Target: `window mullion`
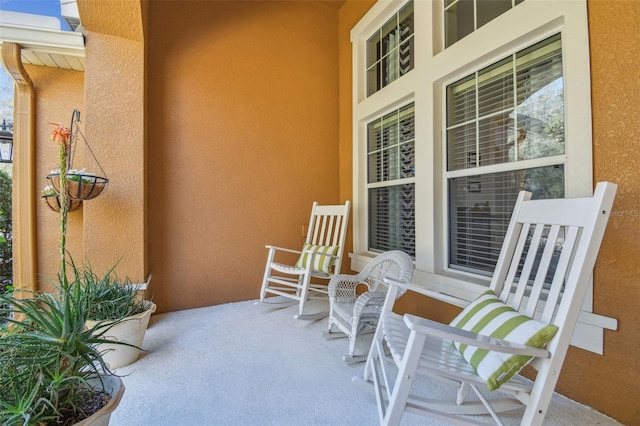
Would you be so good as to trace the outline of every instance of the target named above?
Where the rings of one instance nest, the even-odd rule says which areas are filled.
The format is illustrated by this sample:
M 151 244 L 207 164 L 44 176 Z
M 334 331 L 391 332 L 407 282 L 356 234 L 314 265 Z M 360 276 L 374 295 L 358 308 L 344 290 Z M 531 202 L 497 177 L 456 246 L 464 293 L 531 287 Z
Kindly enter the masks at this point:
M 517 101 L 518 97 L 517 74 L 517 68 L 516 55 L 515 52 L 512 56 L 512 62 L 513 90 L 513 114 L 514 118 L 513 133 L 514 146 L 515 158 L 518 159 L 519 155 L 518 148 L 519 150 L 518 141 L 519 134 L 518 125 L 518 109 L 519 109 Z
M 446 179 L 450 179 L 475 175 L 481 175 L 498 173 L 502 173 L 535 168 L 559 165 L 566 163 L 566 155 L 558 155 L 555 156 L 525 160 L 516 163 L 512 162 L 488 165 L 479 167 L 475 169 L 463 169 L 446 172 L 445 175 Z
M 479 156 L 480 150 L 480 145 L 479 140 L 480 128 L 479 124 L 480 122 L 479 111 L 480 107 L 479 102 L 479 72 L 475 72 L 475 107 L 475 150 L 476 154 L 475 159 L 475 167 L 478 167 Z M 475 0 L 474 3 L 474 17 L 475 15 Z
M 477 4 L 477 0 L 472 0 L 473 2 L 473 29 L 475 32 L 478 28 L 478 17 Z

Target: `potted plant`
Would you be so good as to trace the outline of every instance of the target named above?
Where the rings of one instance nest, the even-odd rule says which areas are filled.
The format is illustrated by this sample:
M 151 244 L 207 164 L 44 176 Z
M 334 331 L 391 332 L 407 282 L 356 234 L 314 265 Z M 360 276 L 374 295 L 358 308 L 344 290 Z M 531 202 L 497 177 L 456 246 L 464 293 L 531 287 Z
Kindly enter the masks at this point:
M 121 379 L 113 374 L 106 365 L 97 345 L 108 341 L 97 329 L 85 327 L 89 311 L 88 301 L 81 292 L 73 291 L 74 281 L 61 285 L 59 294 L 37 293 L 25 298 L 18 298 L 11 295 L 0 295 L 1 314 L 9 325 L 0 325 L 0 417 L 4 424 L 37 425 L 49 424 L 70 425 L 82 421 L 89 424 L 100 419 L 105 425 L 121 399 L 124 389 Z
M 130 364 L 136 361 L 139 355 L 151 314 L 155 312 L 156 306 L 153 302 L 140 297 L 140 291 L 147 287 L 150 276 L 145 283 L 135 284 L 127 277 L 124 281 L 119 280 L 114 271 L 115 266 L 108 270 L 102 277 L 95 273 L 89 264 L 80 269 L 72 261 L 71 263 L 75 279 L 78 284 L 77 290 L 83 293 L 89 304 L 89 311 L 87 325 L 103 335 L 107 339 L 119 342 L 121 344 L 100 344 L 98 348 L 103 354 L 103 359 L 110 368 L 119 368 Z
M 71 141 L 71 132 L 61 124 L 56 126 L 50 138 L 60 146 L 60 190 L 58 195 L 61 221 L 60 234 L 60 271 L 58 278 L 56 294 L 19 292 L 15 294 L 0 294 L 0 317 L 5 320 L 0 326 L 0 417 L 4 424 L 42 425 L 51 424 L 59 425 L 82 424 L 108 424 L 108 419 L 120 400 L 124 391 L 123 383 L 107 366 L 97 345 L 113 342 L 105 338 L 104 333 L 108 330 L 98 330 L 98 326 L 88 327 L 87 322 L 90 310 L 89 299 L 77 279 L 70 281 L 67 276 L 66 245 L 67 215 L 69 208 L 67 189 L 67 167 Z M 117 320 L 110 325 L 117 325 Z

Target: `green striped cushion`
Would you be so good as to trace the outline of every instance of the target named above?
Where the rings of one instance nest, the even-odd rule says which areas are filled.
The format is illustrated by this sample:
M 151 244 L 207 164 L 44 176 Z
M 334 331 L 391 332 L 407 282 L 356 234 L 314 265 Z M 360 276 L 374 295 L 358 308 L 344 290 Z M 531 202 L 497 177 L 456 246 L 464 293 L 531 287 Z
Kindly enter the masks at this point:
M 538 348 L 543 348 L 553 337 L 558 330 L 557 326 L 544 324 L 519 313 L 502 302 L 490 289 L 468 305 L 449 325 L 472 332 Z M 494 390 L 498 388 L 516 374 L 531 361 L 533 357 L 491 351 L 455 342 L 454 344 L 464 358 L 476 371 L 479 376 L 486 381 L 488 390 Z
M 305 243 L 302 250 L 302 253 L 295 266 L 301 268 L 306 268 L 308 260 L 311 256 L 311 252 L 315 253 L 311 267 L 314 270 L 329 274 L 335 260 L 335 255 L 337 254 L 339 246 L 329 246 L 313 245 Z

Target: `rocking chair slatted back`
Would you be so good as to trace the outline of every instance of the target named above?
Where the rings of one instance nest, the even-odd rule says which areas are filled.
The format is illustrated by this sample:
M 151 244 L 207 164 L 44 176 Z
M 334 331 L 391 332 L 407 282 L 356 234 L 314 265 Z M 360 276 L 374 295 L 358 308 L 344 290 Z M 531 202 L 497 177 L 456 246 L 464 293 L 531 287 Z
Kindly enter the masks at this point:
M 324 246 L 338 246 L 338 251 L 334 265 L 334 271 L 339 274 L 344 248 L 344 242 L 346 238 L 350 205 L 349 200 L 343 205 L 320 205 L 316 202 L 313 203 L 312 211 L 307 232 L 306 243 Z
M 562 308 L 563 302 L 570 305 L 578 290 L 581 299 L 586 288 L 578 288 L 578 283 L 587 281 L 591 271 L 584 268 L 585 262 L 595 262 L 595 255 L 586 251 L 593 239 L 600 241 L 604 232 L 604 226 L 598 226 L 599 216 L 603 215 L 602 211 L 593 209 L 594 203 L 612 203 L 616 192 L 605 194 L 605 184 L 599 184 L 592 198 L 530 200 L 530 193 L 523 192 L 519 195 L 518 210 L 514 212 L 507 234 L 513 236 L 505 241 L 490 288 L 506 303 L 526 316 L 533 317 L 546 323 L 564 323 L 566 317 L 555 319 L 559 312 L 566 313 L 568 308 Z

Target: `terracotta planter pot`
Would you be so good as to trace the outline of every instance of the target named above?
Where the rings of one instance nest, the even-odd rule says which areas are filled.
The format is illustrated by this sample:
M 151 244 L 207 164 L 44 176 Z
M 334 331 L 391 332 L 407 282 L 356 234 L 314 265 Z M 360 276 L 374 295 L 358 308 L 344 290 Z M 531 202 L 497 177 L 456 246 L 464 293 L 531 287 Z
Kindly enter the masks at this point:
M 123 321 L 117 324 L 106 331 L 104 338 L 112 340 L 127 343 L 141 348 L 149 321 L 151 315 L 156 309 L 156 305 L 149 301 L 147 310 L 139 314 L 125 318 Z M 132 363 L 137 360 L 141 351 L 136 348 L 128 346 L 113 344 L 101 344 L 97 346 L 99 351 L 103 352 L 103 358 L 106 364 L 112 369 L 123 367 Z M 92 327 L 98 322 L 89 319 L 87 326 Z M 102 330 L 109 327 L 108 321 L 103 321 L 104 326 L 97 330 Z

